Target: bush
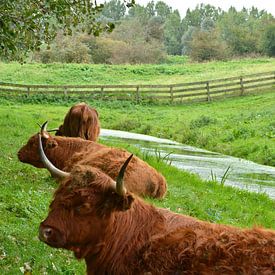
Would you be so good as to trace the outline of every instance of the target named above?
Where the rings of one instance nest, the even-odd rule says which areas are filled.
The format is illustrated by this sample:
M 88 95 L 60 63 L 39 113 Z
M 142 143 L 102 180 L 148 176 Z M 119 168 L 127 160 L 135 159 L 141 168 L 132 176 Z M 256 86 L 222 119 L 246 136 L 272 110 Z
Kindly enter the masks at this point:
M 225 43 L 219 39 L 217 31 L 213 30 L 211 31 L 198 31 L 193 35 L 193 39 L 190 43 L 190 56 L 193 60 L 201 62 L 202 61 L 219 60 L 223 60 L 227 58 L 228 56 L 228 51 L 227 47 Z
M 75 34 L 71 36 L 65 36 L 59 33 L 49 49 L 42 49 L 41 51 L 34 54 L 34 59 L 43 63 L 51 63 L 55 62 L 68 63 L 88 63 L 91 61 L 89 53 L 89 49 L 87 45 L 85 45 L 85 37 L 79 34 Z

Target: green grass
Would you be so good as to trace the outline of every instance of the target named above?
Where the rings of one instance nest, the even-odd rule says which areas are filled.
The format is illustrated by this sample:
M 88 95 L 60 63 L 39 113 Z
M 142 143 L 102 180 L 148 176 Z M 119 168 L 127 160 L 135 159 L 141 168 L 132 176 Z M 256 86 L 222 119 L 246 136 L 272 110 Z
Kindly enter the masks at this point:
M 273 88 L 268 95 L 258 95 L 216 102 L 178 106 L 136 105 L 125 102 L 115 102 L 111 103 L 90 101 L 90 104 L 99 110 L 103 127 L 153 135 L 158 137 L 167 138 L 191 145 L 254 161 L 266 165 L 275 165 L 275 145 L 274 141 L 275 133 L 275 98 Z M 275 70 L 275 58 L 249 58 L 226 61 L 217 61 L 202 63 L 190 63 L 187 57 L 177 57 L 169 57 L 164 64 L 152 65 L 105 65 L 83 64 L 41 64 L 33 63 L 21 65 L 17 63 L 0 63 L 0 81 L 7 82 L 30 84 L 148 84 L 157 84 L 178 83 L 221 78 Z M 74 101 L 66 102 L 64 98 L 41 95 L 28 99 L 24 98 L 23 102 L 43 104 L 51 102 L 57 104 L 69 106 Z M 62 112 L 65 113 L 65 109 L 61 107 Z M 2 99 L 3 105 L 7 102 Z
M 25 265 L 29 265 L 35 274 L 85 274 L 85 264 L 76 260 L 70 252 L 51 248 L 40 242 L 37 237 L 39 224 L 45 217 L 53 192 L 57 185 L 49 176 L 48 172 L 19 162 L 16 155 L 18 150 L 38 128 L 37 124 L 49 119 L 49 128 L 55 128 L 60 124 L 69 108 L 75 101 L 67 102 L 59 98 L 37 97 L 20 100 L 9 100 L 0 98 L 0 168 L 0 266 L 1 274 L 22 274 Z M 99 111 L 101 127 L 142 133 L 170 139 L 208 149 L 253 160 L 260 163 L 275 165 L 275 153 L 274 135 L 275 127 L 274 92 L 261 95 L 254 95 L 209 103 L 199 103 L 181 106 L 159 105 L 138 105 L 128 102 L 111 102 L 93 101 L 87 102 Z M 184 58 L 170 58 L 166 64 L 126 66 L 59 64 L 26 64 L 22 66 L 16 63 L 8 64 L 0 63 L 0 81 L 29 84 L 113 84 L 174 83 L 213 79 L 252 73 L 274 70 L 275 59 L 268 58 L 236 60 L 225 62 L 211 62 L 202 64 L 190 63 Z M 169 188 L 167 196 L 163 201 L 149 200 L 156 205 L 205 220 L 245 227 L 256 225 L 275 229 L 275 201 L 264 195 L 251 193 L 228 187 L 218 183 L 202 181 L 197 176 L 181 171 L 144 154 L 127 144 L 119 144 L 147 161 L 166 177 Z
M 251 58 L 227 61 L 218 61 L 202 63 L 190 63 L 186 57 L 170 57 L 166 64 L 150 65 L 106 65 L 84 64 L 37 64 L 37 63 L 21 65 L 17 63 L 0 63 L 0 81 L 6 82 L 28 84 L 169 84 L 190 82 L 237 76 L 261 72 L 274 70 L 275 64 L 275 58 Z
M 68 109 L 66 105 L 36 104 L 23 104 L 5 101 L 0 104 L 0 197 L 0 266 L 1 274 L 22 274 L 20 270 L 27 264 L 33 269 L 33 274 L 85 274 L 85 264 L 74 259 L 71 252 L 51 248 L 40 242 L 37 237 L 39 223 L 46 217 L 48 207 L 53 192 L 57 185 L 49 176 L 48 172 L 19 162 L 16 155 L 19 148 L 27 141 L 30 136 L 38 131 L 37 122 L 50 121 L 49 128 L 59 125 Z M 150 200 L 156 205 L 213 222 L 229 224 L 244 227 L 257 225 L 275 229 L 274 213 L 275 209 L 275 201 L 270 199 L 266 196 L 243 191 L 212 182 L 201 181 L 197 176 L 178 170 L 151 157 L 144 155 L 127 144 L 119 144 L 145 159 L 165 176 L 168 182 L 169 190 L 166 198 L 162 201 Z M 149 121 L 153 131 L 163 131 L 170 119 L 176 117 L 171 122 L 174 128 L 175 121 L 196 121 L 195 128 L 204 124 L 208 119 L 197 120 L 203 112 L 195 116 L 196 111 L 204 109 L 204 115 L 209 115 L 211 106 L 217 111 L 221 108 L 214 104 L 196 105 L 171 108 L 167 106 L 138 106 L 124 103 L 124 109 L 120 107 L 120 103 L 105 104 L 101 102 L 93 102 L 99 111 L 103 127 L 113 126 L 122 123 L 128 127 L 133 123 L 137 129 L 142 128 L 142 123 L 145 119 L 145 127 Z M 251 99 L 246 98 L 239 101 L 221 102 L 224 111 L 226 112 L 225 106 L 240 104 L 242 110 Z M 223 116 L 220 112 L 217 121 Z M 273 98 L 266 98 L 267 102 Z M 169 114 L 173 110 L 174 114 Z M 158 135 L 163 136 L 163 132 Z
M 198 103 L 174 106 L 168 105 L 138 105 L 128 102 L 112 102 L 92 101 L 88 102 L 99 111 L 101 124 L 102 128 L 116 129 L 150 135 L 162 138 L 166 138 L 194 146 L 250 160 L 262 164 L 275 166 L 275 144 L 274 140 L 275 134 L 275 93 L 266 93 L 236 98 L 227 99 L 209 103 Z M 71 105 L 77 101 L 66 102 L 55 98 L 55 111 L 49 112 L 44 111 L 49 109 L 46 104 L 49 99 L 43 98 L 38 100 L 32 99 L 33 101 L 44 105 L 33 104 L 33 105 L 20 104 L 19 101 L 7 101 L 0 98 L 0 104 L 4 114 L 8 114 L 10 108 L 9 104 L 19 104 L 18 110 L 22 109 L 23 112 L 29 112 L 29 109 L 34 110 L 33 119 L 33 124 L 37 123 L 40 114 L 44 114 L 42 120 L 50 120 L 50 127 L 57 127 Z M 58 120 L 54 114 L 59 115 Z

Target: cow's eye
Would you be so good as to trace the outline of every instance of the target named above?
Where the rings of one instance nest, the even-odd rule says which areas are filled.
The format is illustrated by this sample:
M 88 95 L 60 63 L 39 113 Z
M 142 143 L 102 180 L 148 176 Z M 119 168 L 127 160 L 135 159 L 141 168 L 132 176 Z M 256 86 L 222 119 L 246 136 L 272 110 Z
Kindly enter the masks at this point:
M 75 212 L 75 213 L 80 214 L 85 214 L 91 211 L 91 208 L 89 203 L 85 203 L 78 205 L 74 208 Z
M 74 209 L 77 214 L 79 214 L 81 211 L 81 207 L 83 206 L 80 205 L 74 208 Z

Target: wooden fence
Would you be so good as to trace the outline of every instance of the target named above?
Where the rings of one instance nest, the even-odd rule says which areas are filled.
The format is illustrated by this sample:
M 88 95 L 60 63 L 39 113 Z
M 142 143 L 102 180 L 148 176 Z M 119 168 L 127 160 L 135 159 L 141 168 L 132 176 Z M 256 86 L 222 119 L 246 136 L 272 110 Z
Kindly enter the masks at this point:
M 34 95 L 62 95 L 66 97 L 77 97 L 85 99 L 99 99 L 108 100 L 113 99 L 126 100 L 130 100 L 138 102 L 145 101 L 164 101 L 173 103 L 191 101 L 210 101 L 217 98 L 227 96 L 240 96 L 256 90 L 266 90 L 275 87 L 275 71 L 267 72 L 247 75 L 243 76 L 187 83 L 164 85 L 29 85 L 5 83 L 0 82 L 0 95 L 14 96 L 23 95 L 29 96 Z

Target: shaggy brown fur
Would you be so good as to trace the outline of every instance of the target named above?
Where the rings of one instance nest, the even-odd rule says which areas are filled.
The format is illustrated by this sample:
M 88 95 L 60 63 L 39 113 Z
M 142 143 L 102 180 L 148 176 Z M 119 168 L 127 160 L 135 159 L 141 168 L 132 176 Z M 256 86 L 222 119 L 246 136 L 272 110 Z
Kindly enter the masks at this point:
M 119 169 L 130 153 L 122 149 L 108 147 L 101 144 L 79 138 L 53 136 L 49 135 L 49 138 L 43 138 L 42 140 L 45 153 L 48 158 L 57 168 L 69 172 L 75 164 L 79 162 L 95 167 L 99 168 L 115 180 Z M 152 167 L 137 157 L 134 157 L 128 167 L 125 177 L 125 185 L 128 190 L 138 195 L 158 198 L 162 198 L 166 195 L 167 186 L 165 178 Z M 18 153 L 18 157 L 21 162 L 27 163 L 39 168 L 44 168 L 44 166 L 40 159 L 38 152 L 38 133 L 29 139 L 28 143 L 21 148 Z
M 63 124 L 61 125 L 56 133 L 57 136 L 80 137 L 89 140 L 93 141 L 97 141 L 100 131 L 100 125 L 99 120 L 98 113 L 95 109 L 90 107 L 86 103 L 82 102 L 75 105 L 70 108 L 69 112 L 65 116 Z
M 75 256 L 80 259 L 85 258 L 88 274 L 218 274 L 275 274 L 275 231 L 260 229 L 241 229 L 224 225 L 213 224 L 158 208 L 148 204 L 128 192 L 123 196 L 117 194 L 112 187 L 113 180 L 99 169 L 78 165 L 72 171 L 70 177 L 64 180 L 56 192 L 47 218 L 40 225 L 40 239 L 53 247 L 63 248 L 74 251 Z
M 79 138 L 68 137 L 54 136 L 49 135 L 49 138 L 42 138 L 43 147 L 46 154 L 48 158 L 54 165 L 60 169 L 64 169 L 67 163 L 73 156 L 77 152 L 88 150 L 90 155 L 97 151 L 105 147 L 106 146 L 97 143 Z M 38 152 L 38 133 L 37 135 L 32 136 L 24 146 L 22 146 L 18 152 L 18 157 L 21 162 L 30 164 L 38 168 L 44 168 L 44 166 L 40 159 L 40 156 Z
M 132 192 L 141 196 L 148 196 L 156 198 L 161 198 L 165 196 L 167 190 L 167 186 L 165 178 L 153 168 L 139 158 L 134 156 L 128 166 L 124 176 L 125 185 L 127 189 Z M 92 154 L 88 151 L 83 151 L 79 153 L 74 154 L 73 158 L 68 162 L 65 168 L 66 171 L 71 171 L 73 167 L 76 163 L 82 165 L 87 165 L 95 167 L 100 169 L 107 174 L 113 179 L 115 180 L 118 175 L 119 169 L 130 155 L 126 150 L 108 147 L 106 147 L 97 151 Z

